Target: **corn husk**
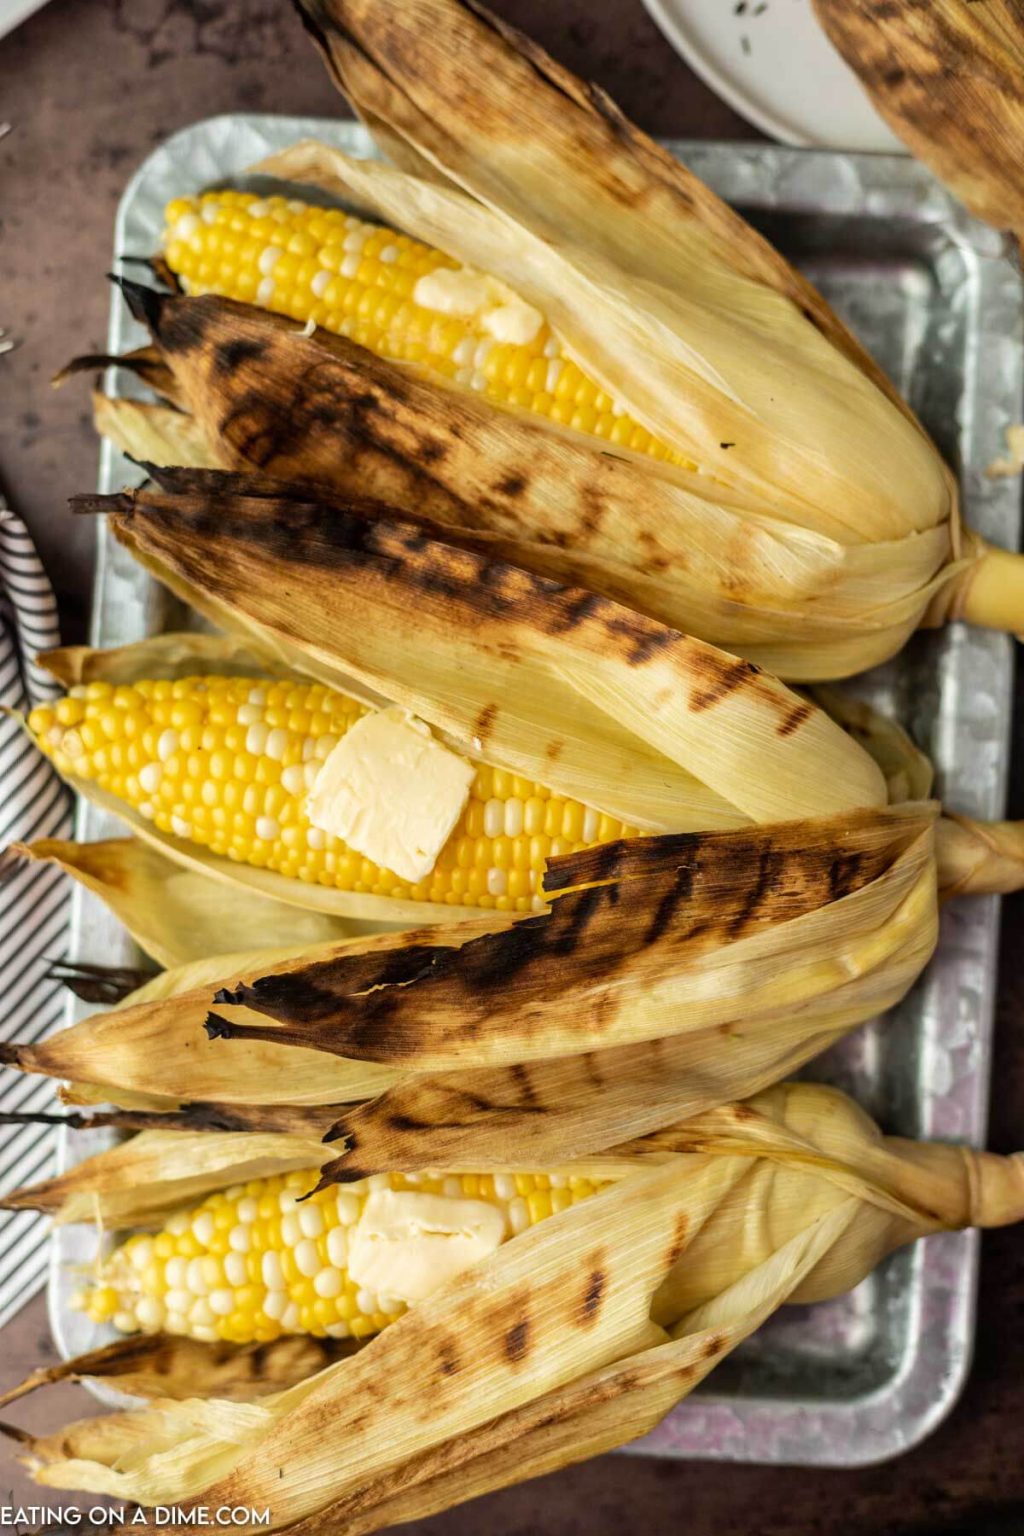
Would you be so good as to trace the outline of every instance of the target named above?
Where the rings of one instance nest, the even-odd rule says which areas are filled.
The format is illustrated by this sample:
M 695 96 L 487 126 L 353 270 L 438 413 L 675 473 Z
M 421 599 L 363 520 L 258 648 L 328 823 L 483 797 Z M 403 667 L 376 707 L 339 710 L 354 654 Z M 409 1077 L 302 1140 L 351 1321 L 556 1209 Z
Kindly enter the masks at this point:
M 39 1482 L 155 1504 L 269 1506 L 272 1528 L 306 1532 L 366 1532 L 560 1466 L 642 1434 L 739 1342 L 784 1302 L 821 1300 L 856 1284 L 886 1252 L 928 1232 L 971 1224 L 998 1225 L 1024 1216 L 1024 1160 L 882 1138 L 871 1121 L 835 1090 L 799 1083 L 720 1110 L 620 1154 L 633 1167 L 602 1193 L 508 1241 L 479 1266 L 438 1290 L 359 1352 L 279 1394 L 246 1404 L 198 1400 L 157 1404 L 25 1444 Z
M 484 920 L 333 944 L 288 957 L 246 956 L 214 980 L 215 962 L 182 973 L 112 1013 L 101 1013 L 40 1043 L 0 1047 L 6 1064 L 72 1081 L 76 1106 L 111 1102 L 123 1111 L 112 1123 L 292 1134 L 336 1140 L 324 1178 L 355 1178 L 360 1170 L 432 1166 L 462 1160 L 501 1166 L 511 1144 L 543 1163 L 598 1151 L 777 1080 L 866 1018 L 876 1015 L 902 996 L 931 955 L 936 932 L 933 808 L 919 805 L 818 822 L 618 843 L 553 862 L 551 909 L 503 928 Z
M 499 764 L 645 827 L 675 829 L 721 827 L 880 804 L 886 796 L 879 770 L 829 719 L 761 670 L 582 589 L 561 587 L 366 506 L 337 505 L 313 490 L 206 472 L 160 471 L 161 488 L 77 499 L 80 509 L 108 511 L 115 535 L 153 571 L 202 605 L 209 592 L 220 611 L 268 646 L 280 638 L 306 671 L 338 687 L 405 705 L 470 754 Z
M 975 581 L 988 566 L 983 546 L 971 536 L 960 568 L 954 489 L 948 474 L 908 411 L 810 285 L 668 154 L 636 130 L 599 91 L 580 82 L 523 37 L 461 0 L 420 0 L 385 10 L 369 0 L 308 0 L 303 12 L 333 76 L 391 156 L 412 174 L 344 169 L 335 176 L 350 200 L 503 280 L 548 316 L 569 354 L 654 434 L 698 464 L 712 483 L 754 497 L 762 516 L 847 543 L 912 541 L 923 530 L 945 530 L 949 549 L 938 567 L 923 560 L 918 572 L 919 616 L 934 622 L 950 609 L 1002 626 L 1021 628 L 1020 564 L 997 558 L 998 582 Z M 866 666 L 855 640 L 834 676 Z M 304 174 L 301 156 L 270 163 L 277 173 Z M 896 578 L 883 600 L 904 600 L 912 589 Z M 929 586 L 948 560 L 946 590 L 933 599 Z M 769 664 L 794 677 L 782 658 L 786 636 Z M 322 152 L 312 178 L 325 186 Z M 884 585 L 885 551 L 879 551 L 878 577 Z
M 814 0 L 819 21 L 894 132 L 981 219 L 1024 236 L 1024 188 L 1019 149 L 1024 133 L 1024 17 L 1016 0 L 935 0 L 923 7 L 904 0 L 883 4 L 874 0 Z
M 286 1336 L 264 1344 L 233 1345 L 224 1341 L 212 1346 L 186 1337 L 159 1334 L 129 1336 L 53 1366 L 37 1369 L 0 1396 L 1 1408 L 44 1387 L 63 1381 L 101 1380 L 113 1383 L 120 1391 L 145 1398 L 185 1399 L 196 1396 L 210 1396 L 232 1401 L 243 1401 L 271 1394 L 304 1379 L 353 1350 L 354 1341 L 336 1341 L 305 1336 Z
M 472 531 L 520 566 L 588 587 L 793 677 L 836 676 L 850 670 L 850 646 L 864 667 L 888 657 L 918 620 L 922 569 L 940 569 L 949 540 L 945 528 L 887 544 L 882 572 L 878 543 L 848 543 L 764 518 L 738 487 L 708 500 L 708 479 L 618 450 L 595 452 L 593 441 L 523 412 L 499 410 L 473 393 L 438 386 L 322 330 L 308 337 L 286 319 L 213 297 L 165 299 L 129 283 L 125 290 L 137 316 L 146 321 L 192 414 L 100 396 L 96 427 L 132 457 L 159 465 L 220 466 L 286 478 L 314 479 L 346 495 L 366 493 L 431 518 L 455 537 Z M 232 347 L 232 368 L 217 366 L 226 347 Z

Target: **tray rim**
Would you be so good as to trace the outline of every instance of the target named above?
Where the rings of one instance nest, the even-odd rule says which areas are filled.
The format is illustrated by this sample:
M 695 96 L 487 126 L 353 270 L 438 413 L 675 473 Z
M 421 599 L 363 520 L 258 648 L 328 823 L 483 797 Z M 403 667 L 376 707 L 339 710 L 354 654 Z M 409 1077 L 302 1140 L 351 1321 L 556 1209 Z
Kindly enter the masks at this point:
M 899 1367 L 872 1391 L 849 1399 L 816 1402 L 803 1416 L 822 1424 L 838 1416 L 846 1421 L 833 1439 L 843 1443 L 841 1456 L 761 1457 L 745 1443 L 723 1450 L 657 1444 L 659 1431 L 624 1449 L 628 1453 L 662 1458 L 755 1461 L 773 1465 L 869 1466 L 887 1461 L 918 1444 L 954 1409 L 972 1362 L 980 1234 L 970 1231 L 929 1238 L 928 1245 L 943 1244 L 960 1272 L 958 1319 L 964 1330 L 951 1336 L 943 1392 L 917 1420 L 909 1437 L 898 1433 L 898 1421 L 875 1423 L 869 1444 L 850 1430 L 854 1407 L 883 1417 L 900 1384 L 922 1368 L 922 1329 L 908 1331 L 909 1348 L 901 1351 Z M 658 141 L 688 163 L 701 160 L 726 152 L 734 168 L 772 159 L 795 174 L 784 211 L 852 215 L 839 199 L 825 206 L 805 189 L 799 173 L 817 162 L 851 161 L 876 168 L 879 178 L 871 213 L 899 213 L 901 200 L 910 192 L 928 201 L 928 221 L 941 225 L 965 247 L 986 257 L 1002 254 L 1001 238 L 972 219 L 920 164 L 903 156 L 723 140 L 666 138 Z M 292 124 L 289 132 L 324 134 L 358 155 L 372 150 L 372 139 L 362 125 L 350 119 L 313 118 L 256 112 L 223 112 L 182 127 L 155 146 L 132 174 L 119 202 L 115 226 L 115 270 L 121 270 L 119 251 L 126 211 L 162 156 L 243 126 L 270 133 Z M 988 961 L 978 1015 L 985 1088 L 991 1080 L 991 1041 L 995 1003 L 995 956 L 998 944 L 998 898 L 985 898 L 975 905 L 989 908 L 985 921 Z M 752 1397 L 702 1391 L 694 1406 L 724 1408 L 748 1430 L 754 1420 L 769 1420 L 778 1411 L 792 1411 L 798 1401 L 783 1395 Z M 67 1286 L 60 1228 L 52 1248 L 48 1290 L 51 1327 L 62 1356 L 68 1355 L 62 1301 Z M 123 942 L 125 934 L 81 887 L 75 888 L 72 906 L 72 947 L 91 929 L 105 928 Z M 112 544 L 98 532 L 90 642 L 103 644 L 103 598 Z M 1005 803 L 1013 668 L 1004 664 L 999 684 L 1003 700 L 999 795 Z M 100 487 L 106 488 L 116 472 L 123 483 L 118 456 L 105 441 L 100 452 Z M 125 325 L 116 291 L 112 295 L 108 342 L 112 351 L 121 347 Z M 100 836 L 95 809 L 80 805 L 75 836 Z M 88 1389 L 107 1403 L 125 1404 L 124 1395 L 87 1382 Z M 983 1140 L 987 1119 L 987 1096 L 976 1109 L 975 1141 Z M 773 206 L 749 191 L 736 200 L 754 209 Z M 68 1134 L 59 1133 L 59 1166 L 68 1166 Z M 919 1289 L 920 1252 L 916 1256 L 909 1289 Z M 1024 357 L 1016 371 L 1016 398 L 1024 386 Z M 83 1016 L 83 1010 L 70 1001 L 66 1023 Z M 664 1422 L 688 1413 L 685 1401 Z M 1018 310 L 1024 314 L 1024 290 L 1018 282 Z

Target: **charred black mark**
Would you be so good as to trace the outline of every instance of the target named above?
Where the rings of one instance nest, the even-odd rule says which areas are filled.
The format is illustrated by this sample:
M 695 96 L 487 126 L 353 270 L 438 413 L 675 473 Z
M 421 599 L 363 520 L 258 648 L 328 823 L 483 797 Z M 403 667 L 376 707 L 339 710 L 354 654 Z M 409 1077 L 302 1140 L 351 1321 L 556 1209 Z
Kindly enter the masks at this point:
M 677 1263 L 684 1253 L 687 1246 L 689 1230 L 689 1217 L 684 1213 L 679 1213 L 676 1217 L 673 1236 L 666 1258 L 666 1266 L 669 1270 Z
M 671 645 L 679 638 L 676 632 L 638 616 L 634 618 L 616 617 L 606 622 L 607 632 L 615 637 L 627 640 L 631 646 L 626 658 L 631 666 L 642 665 Z
M 387 1123 L 395 1131 L 401 1133 L 414 1133 L 431 1129 L 431 1123 L 422 1119 L 400 1112 L 396 1112 L 387 1115 Z
M 839 900 L 852 892 L 860 883 L 858 878 L 864 861 L 861 853 L 854 851 L 844 855 L 838 855 L 831 863 L 828 870 L 829 892 L 832 900 Z
M 675 917 L 680 904 L 692 895 L 694 875 L 692 865 L 683 865 L 678 870 L 672 886 L 661 898 L 642 941 L 647 945 L 654 944 L 664 933 Z
M 805 702 L 797 702 L 783 717 L 776 729 L 778 735 L 784 737 L 793 733 L 809 719 L 814 715 L 813 707 Z
M 512 499 L 520 497 L 526 489 L 528 484 L 526 476 L 520 473 L 512 473 L 496 481 L 493 488 L 499 495 Z
M 784 856 L 774 849 L 763 848 L 758 856 L 757 877 L 727 929 L 731 937 L 739 937 L 750 924 L 771 892 L 784 863 Z
M 449 1376 L 456 1374 L 462 1367 L 461 1357 L 454 1341 L 450 1339 L 442 1339 L 438 1345 L 439 1367 L 442 1375 Z
M 420 460 L 426 464 L 433 464 L 444 458 L 448 452 L 445 445 L 435 439 L 428 439 L 420 444 L 419 451 Z
M 526 1066 L 520 1063 L 515 1063 L 510 1069 L 511 1075 L 517 1087 L 521 1101 L 526 1104 L 536 1107 L 537 1101 L 537 1095 Z
M 728 1337 L 723 1334 L 715 1334 L 708 1339 L 702 1348 L 701 1353 L 703 1359 L 710 1359 L 723 1353 L 728 1347 Z
M 734 441 L 725 441 L 720 443 L 720 449 L 725 450 L 730 449 L 736 445 Z
M 734 692 L 747 686 L 762 675 L 761 669 L 748 661 L 709 653 L 702 658 L 703 682 L 695 684 L 691 692 L 689 702 L 691 710 L 700 711 L 713 707 Z
M 580 1321 L 584 1324 L 590 1324 L 595 1321 L 600 1307 L 606 1284 L 606 1275 L 602 1269 L 596 1268 L 590 1274 L 582 1299 L 580 1309 Z
M 548 622 L 548 632 L 554 634 L 568 633 L 579 625 L 603 605 L 604 599 L 593 593 L 574 591 L 571 595 L 567 593 L 566 600 Z
M 517 1363 L 524 1359 L 529 1350 L 530 1319 L 524 1318 L 513 1325 L 507 1332 L 504 1339 L 504 1352 L 509 1361 Z
M 552 764 L 556 763 L 563 753 L 565 744 L 563 741 L 555 739 L 547 742 L 545 746 L 545 759 Z
M 214 349 L 213 368 L 214 373 L 230 374 L 245 363 L 253 362 L 263 357 L 267 350 L 267 342 L 263 340 L 247 340 L 242 337 L 223 341 Z

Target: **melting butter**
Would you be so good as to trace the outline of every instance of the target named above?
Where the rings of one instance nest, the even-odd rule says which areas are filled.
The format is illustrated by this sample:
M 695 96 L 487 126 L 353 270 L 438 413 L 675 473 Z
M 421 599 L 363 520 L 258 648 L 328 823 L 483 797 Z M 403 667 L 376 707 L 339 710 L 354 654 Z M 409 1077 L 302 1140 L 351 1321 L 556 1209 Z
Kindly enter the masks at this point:
M 489 1202 L 467 1198 L 453 1198 L 428 1193 L 380 1189 L 371 1191 L 349 1240 L 348 1271 L 357 1285 L 408 1302 L 418 1302 L 489 1255 L 502 1243 L 506 1231 L 502 1212 Z

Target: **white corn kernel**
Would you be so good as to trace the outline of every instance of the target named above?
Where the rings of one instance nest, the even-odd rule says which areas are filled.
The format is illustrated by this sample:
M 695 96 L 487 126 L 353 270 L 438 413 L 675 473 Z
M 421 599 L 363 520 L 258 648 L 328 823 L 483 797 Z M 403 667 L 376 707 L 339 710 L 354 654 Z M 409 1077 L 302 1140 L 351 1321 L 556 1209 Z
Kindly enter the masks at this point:
M 121 1333 L 132 1333 L 138 1331 L 138 1323 L 136 1317 L 130 1312 L 122 1310 L 117 1312 L 112 1319 L 114 1327 Z
M 319 1256 L 315 1242 L 310 1239 L 304 1239 L 295 1247 L 294 1257 L 296 1265 L 302 1275 L 307 1278 L 312 1278 L 318 1271 L 321 1266 Z
M 332 1299 L 341 1294 L 343 1287 L 342 1277 L 336 1269 L 329 1267 L 322 1267 L 313 1278 L 313 1285 L 317 1295 L 326 1299 Z
M 529 1225 L 529 1210 L 525 1199 L 518 1197 L 510 1203 L 508 1211 L 508 1220 L 513 1234 L 519 1234 L 527 1229 Z
M 240 1222 L 250 1224 L 258 1219 L 258 1202 L 249 1195 L 238 1202 L 237 1215 Z
M 306 842 L 308 847 L 315 851 L 321 851 L 326 847 L 327 835 L 319 828 L 310 826 L 306 831 Z
M 347 1266 L 348 1256 L 348 1236 L 345 1227 L 339 1226 L 331 1229 L 327 1236 L 326 1244 L 327 1254 L 330 1263 L 340 1270 Z
M 234 1309 L 234 1297 L 232 1291 L 226 1288 L 222 1288 L 211 1293 L 208 1300 L 212 1312 L 218 1316 L 227 1317 Z
M 356 1304 L 360 1313 L 366 1316 L 371 1316 L 378 1311 L 378 1299 L 376 1294 L 362 1287 L 357 1293 Z
M 318 1205 L 306 1203 L 301 1206 L 298 1215 L 299 1226 L 303 1237 L 312 1239 L 321 1236 L 324 1230 L 324 1224 L 322 1212 Z
M 500 800 L 493 798 L 486 802 L 484 810 L 484 835 L 489 838 L 495 838 L 501 835 L 504 825 L 504 805 Z
M 195 1258 L 189 1261 L 186 1278 L 186 1287 L 195 1297 L 205 1297 L 210 1289 L 205 1278 L 200 1258 Z
M 237 1224 L 230 1231 L 228 1237 L 229 1248 L 236 1252 L 244 1254 L 249 1252 L 251 1247 L 251 1231 L 249 1225 Z
M 292 764 L 284 769 L 281 776 L 281 782 L 284 789 L 291 795 L 298 797 L 304 794 L 307 784 L 303 764 Z
M 283 253 L 280 247 L 273 245 L 268 245 L 262 252 L 259 258 L 258 265 L 260 273 L 263 277 L 269 277 Z
M 274 1321 L 280 1321 L 288 1305 L 288 1295 L 285 1289 L 276 1287 L 268 1290 L 262 1305 L 262 1310 L 267 1317 Z
M 178 1313 L 186 1316 L 196 1298 L 187 1289 L 171 1289 L 166 1294 L 165 1303 L 169 1313 Z
M 258 818 L 255 825 L 255 833 L 257 838 L 272 843 L 280 834 L 280 825 L 275 818 L 264 815 Z
M 209 1327 L 215 1324 L 215 1315 L 206 1297 L 200 1297 L 193 1305 L 189 1313 L 189 1322 L 194 1325 Z
M 524 822 L 524 805 L 522 799 L 518 797 L 512 797 L 505 803 L 504 812 L 504 834 L 509 837 L 517 837 L 522 833 Z
M 291 1211 L 282 1217 L 281 1226 L 281 1237 L 286 1246 L 293 1249 L 301 1239 L 301 1231 L 295 1211 Z
M 225 1256 L 223 1267 L 225 1279 L 232 1286 L 239 1287 L 245 1285 L 248 1280 L 248 1269 L 245 1256 L 238 1252 L 232 1251 Z
M 514 1177 L 507 1173 L 496 1173 L 494 1177 L 494 1184 L 495 1194 L 498 1198 L 506 1201 L 515 1198 L 516 1188 Z
M 187 839 L 191 837 L 192 833 L 192 827 L 190 823 L 176 814 L 172 814 L 170 819 L 172 831 L 176 836 Z
M 185 1287 L 189 1261 L 182 1256 L 176 1255 L 167 1260 L 164 1272 L 165 1283 L 170 1290 L 181 1289 Z
M 149 1332 L 155 1332 L 160 1330 L 164 1322 L 165 1310 L 163 1304 L 156 1298 L 148 1296 L 142 1296 L 136 1304 L 136 1316 L 142 1328 Z
M 331 273 L 327 268 L 321 268 L 314 276 L 311 282 L 311 288 L 314 296 L 318 298 L 322 297 L 331 279 Z
M 264 277 L 261 281 L 257 290 L 256 299 L 258 304 L 263 305 L 269 304 L 274 294 L 274 283 L 271 277 Z
M 274 761 L 282 761 L 290 743 L 290 734 L 284 727 L 276 727 L 269 732 L 265 748 L 266 755 Z
M 293 1301 L 288 1304 L 280 1319 L 281 1327 L 284 1332 L 294 1332 L 298 1330 L 300 1321 L 300 1314 L 298 1304 Z
M 582 839 L 584 843 L 595 843 L 598 836 L 600 817 L 599 812 L 593 808 L 587 807 L 584 813 Z
M 192 1223 L 192 1231 L 197 1241 L 204 1247 L 208 1247 L 215 1234 L 215 1227 L 213 1215 L 210 1211 L 205 1211 L 198 1214 Z
M 180 739 L 178 731 L 168 728 L 162 731 L 157 743 L 157 756 L 161 762 L 165 762 L 177 752 L 180 744 Z
M 337 1193 L 336 1201 L 339 1221 L 344 1225 L 351 1225 L 358 1221 L 360 1213 L 360 1201 L 358 1197 L 347 1191 Z
M 490 895 L 496 897 L 507 895 L 508 880 L 506 871 L 498 868 L 489 868 L 487 875 L 487 888 Z
M 143 1238 L 130 1249 L 130 1261 L 133 1268 L 140 1272 L 147 1268 L 153 1258 L 153 1244 L 150 1238 Z
M 344 1322 L 339 1322 L 326 1326 L 325 1331 L 326 1335 L 331 1338 L 338 1339 L 348 1337 L 350 1333 L 348 1324 Z

